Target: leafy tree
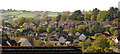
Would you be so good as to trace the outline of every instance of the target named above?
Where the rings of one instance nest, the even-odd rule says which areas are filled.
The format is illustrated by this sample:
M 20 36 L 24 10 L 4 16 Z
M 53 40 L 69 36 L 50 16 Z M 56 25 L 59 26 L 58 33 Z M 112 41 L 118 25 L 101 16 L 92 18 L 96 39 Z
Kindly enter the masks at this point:
M 106 31 L 110 29 L 110 28 L 114 26 L 111 25 L 106 25 L 105 27 Z
M 40 33 L 46 32 L 46 28 L 43 28 L 37 27 L 37 32 Z
M 102 48 L 93 46 L 88 46 L 86 50 L 85 48 L 85 53 L 102 53 L 102 51 L 103 53 Z
M 92 16 L 90 17 L 91 21 L 94 21 L 95 20 L 94 16 Z
M 49 27 L 47 29 L 48 34 L 49 33 L 51 33 L 54 29 L 55 28 Z
M 97 16 L 97 20 L 100 21 L 105 21 L 106 19 L 106 14 L 109 12 L 105 11 L 100 11 L 98 15 Z
M 84 25 L 81 25 L 77 28 L 75 29 L 81 33 L 84 33 L 85 34 L 88 27 Z
M 23 18 L 19 18 L 17 22 L 17 23 L 20 27 L 25 21 L 25 18 L 21 17 Z
M 114 31 L 118 29 L 118 27 L 111 27 L 110 30 L 111 33 L 114 34 Z
M 36 26 L 33 26 L 32 30 L 37 31 L 37 30 Z
M 46 46 L 53 47 L 55 46 L 51 43 L 47 42 L 46 45 Z
M 95 25 L 94 25 L 90 28 L 89 29 L 89 33 L 90 31 L 91 35 L 94 35 L 96 33 L 101 33 L 105 31 L 105 29 L 102 25 L 101 26 L 99 22 L 96 22 Z
M 61 17 L 61 15 L 59 15 L 56 17 L 56 21 L 60 21 Z
M 38 18 L 34 18 L 33 20 L 34 20 L 33 22 L 37 27 L 40 23 L 40 19 Z
M 8 40 L 8 37 L 7 33 L 2 33 L 2 41 L 4 42 Z
M 109 47 L 109 43 L 108 40 L 105 35 L 101 35 L 103 36 L 100 36 L 94 41 L 93 46 L 100 47 L 103 49 L 106 47 Z
M 92 16 L 91 20 L 96 20 L 98 14 L 100 10 L 96 8 L 95 9 L 94 8 L 92 12 Z
M 82 20 L 81 17 L 82 14 L 80 10 L 77 10 L 73 12 L 73 13 L 69 18 L 69 19 L 74 20 Z
M 56 28 L 55 31 L 61 33 L 62 33 L 62 29 L 60 28 Z
M 84 18 L 85 22 L 86 21 L 90 20 L 91 15 L 89 13 L 85 13 Z
M 96 38 L 103 35 L 102 33 L 95 33 L 95 35 L 94 35 Z
M 65 21 L 68 17 L 69 19 L 70 13 L 69 11 L 68 11 L 64 11 L 61 13 L 61 17 L 60 20 L 63 21 Z
M 48 21 L 52 20 L 49 18 L 51 17 L 46 16 L 45 17 L 43 20 Z
M 40 46 L 45 46 L 45 43 L 44 42 L 40 42 L 39 45 Z
M 21 25 L 24 26 L 28 25 L 29 24 L 25 23 L 23 24 Z
M 75 28 L 70 28 L 69 34 L 70 33 L 71 33 L 75 34 L 76 30 Z
M 114 23 L 116 22 L 116 23 L 120 22 L 120 18 L 117 18 L 113 20 L 113 24 Z
M 111 47 L 116 45 L 115 44 L 112 40 L 111 40 L 109 40 L 109 44 Z
M 117 18 L 118 12 L 118 8 L 110 7 L 109 11 L 108 9 L 109 15 L 109 16 L 111 19 L 112 20 L 116 18 Z
M 118 30 L 115 30 L 113 34 L 114 36 L 118 36 L 119 32 L 118 34 Z
M 84 47 L 85 49 L 90 46 L 92 45 L 92 43 L 89 37 L 88 39 L 84 41 L 86 42 L 81 44 L 85 46 Z

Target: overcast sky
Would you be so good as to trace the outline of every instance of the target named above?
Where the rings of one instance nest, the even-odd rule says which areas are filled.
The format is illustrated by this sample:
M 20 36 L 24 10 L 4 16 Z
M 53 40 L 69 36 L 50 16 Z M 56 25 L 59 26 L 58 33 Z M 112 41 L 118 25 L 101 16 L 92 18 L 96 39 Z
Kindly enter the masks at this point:
M 20 10 L 25 10 L 40 11 L 60 11 L 58 12 L 65 11 L 70 11 L 79 10 L 77 9 L 82 10 L 88 10 L 86 11 L 91 10 L 94 8 L 97 8 L 101 10 L 107 10 L 111 7 L 113 6 L 114 7 L 118 7 L 118 3 L 120 0 L 1 0 L 0 3 L 1 1 L 0 5 L 0 9 L 11 9 L 9 8 L 13 9 Z

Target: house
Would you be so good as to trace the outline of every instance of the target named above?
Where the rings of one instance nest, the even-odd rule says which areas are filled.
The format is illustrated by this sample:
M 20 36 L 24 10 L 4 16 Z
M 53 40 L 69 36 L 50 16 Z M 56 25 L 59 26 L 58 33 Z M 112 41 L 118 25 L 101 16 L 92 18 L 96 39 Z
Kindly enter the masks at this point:
M 66 47 L 67 45 L 71 45 L 73 44 L 69 41 L 66 41 L 65 43 Z
M 46 36 L 47 35 L 39 35 L 39 39 L 41 40 L 45 40 Z
M 69 29 L 70 27 L 71 26 L 67 24 L 63 24 L 62 27 L 65 29 Z
M 59 27 L 65 24 L 64 22 L 59 22 L 58 24 L 58 28 Z
M 114 23 L 113 26 L 118 26 L 118 23 Z
M 11 39 L 7 41 L 6 40 L 7 45 L 12 46 L 18 46 L 17 42 L 15 40 Z
M 36 24 L 32 23 L 28 25 L 31 27 L 36 26 L 34 25 Z
M 68 36 L 66 41 L 70 41 L 68 42 L 73 43 L 73 37 L 72 36 Z
M 29 32 L 28 37 L 34 37 L 34 35 L 30 33 Z
M 59 40 L 59 42 L 62 46 L 66 41 L 66 39 L 64 37 L 60 37 Z
M 90 27 L 90 22 L 86 22 L 86 26 Z
M 80 36 L 80 34 L 81 33 L 77 32 L 76 31 L 75 36 Z
M 30 34 L 29 32 L 27 36 L 30 37 L 37 37 L 38 35 L 38 33 L 34 32 L 30 32 Z
M 82 33 L 79 37 L 79 40 L 85 40 L 87 37 L 83 34 Z
M 44 39 L 48 37 L 48 33 L 40 33 L 42 34 L 38 34 L 40 35 L 38 36 L 40 40 L 46 40 Z
M 44 27 L 48 27 L 49 23 L 49 22 L 46 21 L 43 25 Z
M 57 28 L 58 26 L 58 21 L 55 21 L 53 25 L 52 26 L 52 27 Z
M 113 43 L 114 41 L 117 45 L 118 41 L 117 37 L 113 37 L 112 39 Z
M 80 41 L 76 39 L 72 42 L 78 44 Z
M 105 35 L 109 36 L 110 34 L 110 32 L 108 31 L 106 31 L 102 33 L 106 34 Z
M 2 46 L 9 46 L 7 42 L 2 42 Z
M 18 45 L 21 46 L 32 46 L 30 42 L 26 39 L 24 38 L 20 38 L 19 42 L 18 40 Z

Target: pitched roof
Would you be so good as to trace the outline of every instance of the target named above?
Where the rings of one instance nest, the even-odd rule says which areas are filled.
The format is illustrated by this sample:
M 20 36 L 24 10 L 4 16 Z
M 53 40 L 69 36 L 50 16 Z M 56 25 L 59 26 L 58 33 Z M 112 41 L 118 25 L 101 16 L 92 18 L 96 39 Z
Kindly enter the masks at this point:
M 19 38 L 21 39 L 17 42 L 20 43 L 20 46 L 32 46 L 30 42 L 26 39 L 24 38 Z
M 17 42 L 14 40 L 10 40 L 6 42 L 9 46 L 17 46 Z
M 76 32 L 75 35 L 78 36 L 81 34 L 78 32 Z
M 110 34 L 110 32 L 106 31 L 104 33 L 108 34 L 109 36 Z
M 66 39 L 64 37 L 60 37 L 59 39 L 59 43 L 65 43 Z
M 85 40 L 86 38 L 87 37 L 83 34 L 82 33 L 79 37 L 80 40 Z

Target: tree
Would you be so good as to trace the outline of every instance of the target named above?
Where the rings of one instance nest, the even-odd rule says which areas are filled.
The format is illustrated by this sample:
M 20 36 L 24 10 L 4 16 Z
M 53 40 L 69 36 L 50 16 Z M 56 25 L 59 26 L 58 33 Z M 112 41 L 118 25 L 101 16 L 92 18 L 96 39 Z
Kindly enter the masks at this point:
M 62 29 L 60 28 L 56 28 L 55 31 L 61 33 L 62 33 Z
M 110 30 L 111 33 L 114 34 L 114 31 L 118 29 L 118 27 L 111 27 Z
M 92 14 L 92 18 L 90 19 L 95 20 L 96 20 L 98 14 L 100 10 L 96 8 L 94 10 L 93 8 Z
M 60 20 L 63 21 L 65 21 L 68 17 L 69 19 L 70 13 L 70 11 L 64 11 L 61 13 L 61 17 Z
M 8 40 L 8 36 L 7 33 L 2 33 L 2 42 L 6 42 Z
M 85 49 L 90 46 L 92 45 L 92 43 L 90 39 L 90 37 L 85 41 L 86 42 L 81 44 L 85 46 L 84 47 Z
M 19 18 L 17 22 L 18 26 L 20 26 L 25 22 L 25 18 L 21 17 L 23 18 Z
M 101 35 L 103 36 L 98 36 L 98 38 L 93 42 L 93 46 L 97 47 L 101 47 L 103 49 L 107 47 L 109 47 L 109 43 L 108 40 L 105 35 Z
M 33 20 L 34 20 L 33 22 L 37 27 L 40 23 L 40 19 L 38 18 L 34 18 Z
M 116 18 L 117 18 L 118 10 L 118 8 L 110 7 L 110 9 L 108 11 L 110 15 L 111 19 L 112 20 Z
M 85 48 L 85 53 L 101 53 L 102 51 L 103 50 L 99 47 L 92 46 L 88 46 L 86 50 Z
M 81 17 L 82 14 L 80 10 L 77 10 L 73 12 L 73 13 L 69 18 L 69 19 L 74 20 L 79 20 L 77 19 L 82 20 L 83 20 Z
M 86 21 L 90 20 L 90 16 L 92 16 L 88 13 L 85 13 L 84 18 L 85 22 Z
M 51 17 L 46 16 L 45 17 L 43 20 L 48 21 L 52 20 L 49 18 Z
M 61 17 L 61 15 L 58 15 L 55 20 L 58 21 L 60 21 Z
M 105 21 L 106 19 L 106 14 L 109 12 L 105 11 L 100 11 L 98 15 L 97 16 L 97 20 L 100 21 Z
M 111 40 L 109 40 L 109 44 L 111 47 L 115 46 L 115 43 Z
M 95 35 L 94 35 L 96 38 L 103 35 L 102 33 L 95 33 Z
M 46 46 L 53 47 L 55 46 L 51 43 L 47 42 L 46 45 Z
M 94 21 L 95 20 L 94 16 L 92 16 L 90 17 L 91 21 Z
M 119 32 L 118 34 L 118 30 L 115 30 L 113 34 L 114 36 L 118 36 Z
M 45 46 L 45 43 L 44 42 L 40 42 L 39 45 L 40 46 Z
M 46 28 L 43 28 L 37 27 L 37 32 L 40 33 L 46 32 Z
M 86 31 L 88 27 L 85 25 L 81 25 L 77 28 L 75 29 L 81 33 L 87 34 L 86 33 Z
M 75 34 L 76 30 L 75 28 L 70 28 L 69 34 L 70 33 Z
M 93 35 L 96 33 L 101 33 L 105 31 L 105 29 L 102 25 L 101 26 L 99 22 L 96 22 L 95 25 L 94 25 L 90 28 L 89 29 L 90 34 Z
M 23 24 L 21 25 L 24 26 L 28 25 L 29 24 L 25 23 Z
M 51 33 L 54 29 L 55 28 L 49 27 L 47 29 L 48 34 L 49 33 Z

